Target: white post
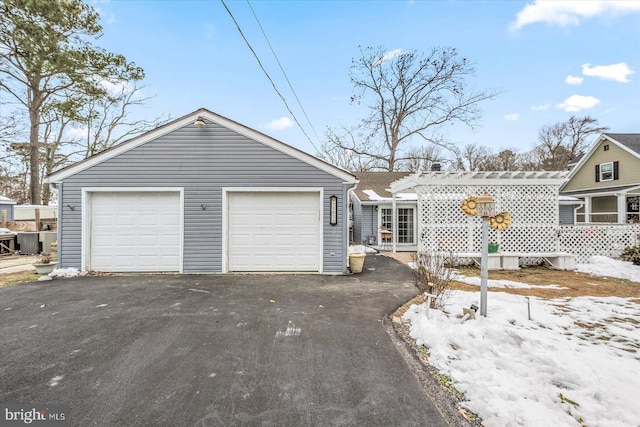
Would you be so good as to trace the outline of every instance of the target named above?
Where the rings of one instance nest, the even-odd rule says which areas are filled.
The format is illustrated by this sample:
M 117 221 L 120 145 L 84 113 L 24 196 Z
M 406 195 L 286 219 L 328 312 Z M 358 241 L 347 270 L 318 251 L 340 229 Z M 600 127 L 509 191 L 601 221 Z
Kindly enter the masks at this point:
M 586 196 L 584 200 L 584 210 L 585 216 L 584 221 L 586 224 L 591 223 L 591 198 L 590 196 Z
M 398 229 L 397 218 L 397 214 L 396 197 L 394 192 L 392 195 L 392 249 L 395 254 L 396 250 L 396 246 Z
M 487 311 L 488 265 L 488 231 L 489 217 L 483 217 L 482 222 L 481 265 L 481 291 L 480 312 L 481 316 L 486 317 L 487 315 Z
M 617 196 L 617 220 L 618 224 L 622 224 L 626 223 L 626 194 L 624 193 L 618 193 Z

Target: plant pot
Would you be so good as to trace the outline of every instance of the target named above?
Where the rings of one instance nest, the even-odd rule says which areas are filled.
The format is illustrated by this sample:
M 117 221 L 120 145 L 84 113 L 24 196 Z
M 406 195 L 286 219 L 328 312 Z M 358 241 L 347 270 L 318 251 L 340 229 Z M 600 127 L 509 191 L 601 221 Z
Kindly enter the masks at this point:
M 38 281 L 47 281 L 53 279 L 48 275 L 54 271 L 57 265 L 57 261 L 44 264 L 40 263 L 34 263 L 33 265 L 36 269 L 36 273 L 40 275 Z
M 488 253 L 497 253 L 499 250 L 499 244 L 495 243 L 489 243 L 488 246 Z
M 364 263 L 366 257 L 366 253 L 350 253 L 349 256 L 349 262 L 350 268 L 352 273 L 356 274 L 362 272 Z

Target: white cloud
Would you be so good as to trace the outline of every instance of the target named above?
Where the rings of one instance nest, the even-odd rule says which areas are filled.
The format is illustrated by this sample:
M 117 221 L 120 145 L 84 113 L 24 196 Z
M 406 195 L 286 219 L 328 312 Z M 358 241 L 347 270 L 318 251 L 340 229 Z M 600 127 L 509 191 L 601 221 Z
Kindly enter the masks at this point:
M 534 111 L 544 111 L 549 109 L 550 108 L 550 104 L 544 104 L 542 105 L 535 105 L 530 108 Z
M 405 54 L 406 52 L 401 49 L 395 49 L 393 50 L 385 53 L 381 58 L 374 62 L 374 66 L 380 65 L 392 59 L 401 55 Z
M 65 131 L 65 137 L 70 140 L 73 140 L 79 138 L 86 138 L 88 130 L 88 128 L 86 127 L 73 127 L 71 128 L 67 128 Z
M 536 0 L 532 3 L 528 3 L 516 16 L 516 20 L 510 24 L 511 30 L 517 30 L 529 24 L 540 22 L 544 22 L 548 24 L 561 26 L 580 25 L 581 21 L 590 18 L 603 15 L 608 16 L 614 16 L 631 13 L 636 13 L 640 12 L 640 1 L 621 0 L 611 1 L 596 0 L 590 1 L 560 0 L 552 1 Z
M 268 129 L 272 131 L 283 130 L 291 127 L 294 126 L 294 123 L 290 118 L 286 117 L 282 117 L 280 118 L 272 121 L 265 127 Z
M 584 109 L 589 109 L 594 107 L 600 103 L 600 100 L 594 97 L 590 96 L 572 95 L 559 104 L 557 104 L 557 107 L 565 111 L 570 112 L 576 112 L 580 111 Z
M 591 64 L 587 63 L 582 65 L 582 73 L 586 76 L 598 77 L 607 80 L 612 80 L 623 83 L 629 82 L 628 76 L 635 73 L 635 71 L 631 70 L 625 62 L 609 65 L 599 65 L 591 67 Z
M 515 113 L 511 113 L 504 116 L 504 119 L 508 121 L 517 121 L 519 118 L 519 114 Z
M 570 85 L 579 85 L 583 83 L 584 79 L 585 78 L 570 75 L 566 77 L 566 83 Z
M 127 81 L 121 80 L 111 79 L 102 79 L 96 76 L 97 83 L 111 95 L 118 95 L 124 92 L 128 92 L 134 89 L 132 84 Z

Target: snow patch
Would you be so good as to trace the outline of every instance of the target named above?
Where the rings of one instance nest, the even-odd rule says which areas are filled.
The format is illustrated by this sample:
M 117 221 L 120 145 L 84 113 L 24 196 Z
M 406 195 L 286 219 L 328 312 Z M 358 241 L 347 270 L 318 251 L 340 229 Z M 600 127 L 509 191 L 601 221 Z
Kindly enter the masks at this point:
M 580 417 L 586 425 L 617 426 L 638 426 L 637 391 L 640 387 L 640 327 L 640 309 L 631 299 L 612 297 L 603 298 L 583 297 L 546 300 L 530 296 L 532 321 L 528 319 L 526 297 L 499 292 L 490 292 L 488 296 L 488 317 L 481 317 L 459 324 L 462 308 L 479 303 L 479 292 L 456 291 L 447 301 L 446 312 L 432 309 L 427 319 L 425 305 L 412 305 L 403 317 L 411 321 L 410 332 L 419 344 L 429 348 L 429 363 L 451 379 L 454 387 L 466 395 L 465 407 L 482 417 L 483 425 L 492 426 L 505 425 L 505 421 L 514 426 L 548 425 L 559 426 L 576 426 Z
M 61 277 L 66 278 L 73 277 L 82 276 L 86 275 L 86 272 L 80 272 L 78 269 L 74 268 L 59 268 L 61 269 L 56 269 L 48 275 L 51 277 Z
M 636 265 L 632 263 L 614 259 L 603 256 L 594 256 L 589 258 L 586 264 L 577 264 L 576 267 L 577 267 L 576 271 L 599 276 L 613 277 L 632 281 L 640 283 L 640 266 Z
M 349 254 L 350 253 L 377 253 L 377 251 L 373 248 L 367 246 L 361 245 L 350 245 L 348 249 Z

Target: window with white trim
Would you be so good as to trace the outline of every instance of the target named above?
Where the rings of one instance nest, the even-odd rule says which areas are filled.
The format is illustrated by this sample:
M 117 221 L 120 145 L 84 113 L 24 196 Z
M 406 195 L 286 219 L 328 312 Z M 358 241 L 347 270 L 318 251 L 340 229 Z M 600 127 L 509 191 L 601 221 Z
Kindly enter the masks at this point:
M 613 168 L 613 164 L 614 163 L 611 162 L 607 163 L 600 164 L 600 181 L 607 181 L 612 180 L 614 179 Z

